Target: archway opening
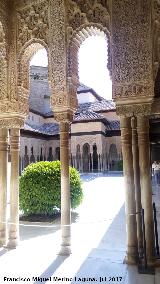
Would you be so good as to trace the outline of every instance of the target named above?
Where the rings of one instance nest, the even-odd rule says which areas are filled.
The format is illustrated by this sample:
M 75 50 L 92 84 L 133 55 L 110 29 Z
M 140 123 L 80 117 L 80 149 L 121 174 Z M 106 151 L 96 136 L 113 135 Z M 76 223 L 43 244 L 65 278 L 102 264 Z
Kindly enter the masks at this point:
M 109 156 L 110 170 L 115 170 L 117 165 L 118 157 L 118 153 L 117 148 L 115 144 L 111 144 L 110 147 L 109 152 Z
M 57 147 L 55 150 L 55 156 L 56 160 L 60 160 L 60 147 Z
M 98 171 L 98 159 L 97 146 L 95 143 L 93 146 L 93 169 L 94 171 Z
M 29 114 L 25 121 L 25 124 L 23 134 L 21 137 L 21 157 L 24 157 L 25 153 L 24 145 L 24 141 L 27 142 L 29 161 L 34 162 L 45 160 L 48 153 L 44 153 L 45 143 L 41 137 L 37 140 L 36 132 L 42 133 L 44 128 L 44 119 L 45 113 L 50 111 L 50 98 L 51 92 L 48 80 L 48 55 L 47 50 L 42 44 L 38 42 L 39 43 L 31 43 L 24 51 L 21 55 L 19 61 L 19 85 L 22 89 L 26 91 L 28 97 L 29 107 Z M 38 142 L 42 142 L 41 143 L 43 147 L 41 149 Z
M 87 143 L 86 142 L 83 146 L 83 172 L 89 172 L 90 168 L 90 145 Z
M 78 54 L 78 60 L 79 66 L 78 70 L 79 76 L 79 82 L 89 87 L 93 88 L 96 92 L 97 94 L 106 99 L 111 100 L 112 98 L 112 83 L 110 73 L 108 66 L 108 60 L 109 62 L 108 55 L 109 57 L 108 50 L 108 41 L 106 35 L 102 32 L 98 35 L 93 35 L 86 38 L 81 44 Z

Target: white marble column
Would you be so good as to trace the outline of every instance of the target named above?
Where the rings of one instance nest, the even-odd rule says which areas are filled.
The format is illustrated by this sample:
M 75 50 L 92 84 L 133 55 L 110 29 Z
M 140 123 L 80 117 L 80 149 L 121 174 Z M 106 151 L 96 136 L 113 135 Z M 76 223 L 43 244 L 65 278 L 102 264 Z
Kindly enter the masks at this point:
M 135 196 L 134 177 L 133 166 L 132 145 L 132 137 L 131 122 L 131 118 L 129 117 L 120 117 L 121 137 L 122 144 L 123 160 L 124 182 L 125 180 L 125 206 L 126 220 L 127 242 L 127 252 L 126 256 L 125 261 L 128 264 L 133 264 L 137 263 L 138 257 L 137 231 L 136 220 L 136 211 Z
M 149 121 L 148 117 L 142 116 L 138 116 L 137 119 L 138 144 L 139 148 L 139 158 L 140 174 L 141 194 L 141 198 L 142 206 L 144 210 L 145 232 L 146 241 L 146 245 L 148 264 L 152 265 L 153 264 L 154 264 L 154 231 L 153 214 L 152 203 L 152 187 L 151 182 L 150 161 L 150 154 L 149 133 Z
M 134 176 L 135 194 L 136 204 L 136 208 L 137 216 L 136 214 L 137 225 L 137 229 L 138 247 L 139 255 L 142 256 L 143 252 L 143 243 L 142 226 L 141 211 L 142 207 L 141 202 L 141 196 L 140 177 L 139 158 L 138 140 L 137 129 L 137 119 L 136 117 L 132 117 L 131 121 L 132 129 L 132 146 L 133 160 Z
M 7 226 L 6 224 L 7 220 L 7 174 L 8 154 L 8 130 L 6 129 L 0 129 L 0 247 L 3 247 L 1 246 L 6 245 L 7 237 Z
M 10 192 L 10 217 L 9 224 L 9 240 L 7 246 L 10 248 L 16 248 L 17 245 L 19 240 L 19 160 L 20 140 L 20 130 L 18 129 L 11 129 L 10 145 L 11 159 L 11 171 Z
M 70 190 L 70 186 L 69 165 L 69 127 L 70 123 L 68 122 L 60 122 L 60 147 L 61 167 L 61 226 L 62 238 L 61 249 L 59 253 L 61 255 L 69 255 L 71 252 L 71 209 Z

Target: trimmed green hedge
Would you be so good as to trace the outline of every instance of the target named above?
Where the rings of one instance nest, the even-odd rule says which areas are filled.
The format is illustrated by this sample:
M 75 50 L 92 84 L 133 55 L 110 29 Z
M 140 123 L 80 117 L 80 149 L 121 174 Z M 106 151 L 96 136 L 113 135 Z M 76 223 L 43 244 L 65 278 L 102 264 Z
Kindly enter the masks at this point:
M 61 206 L 61 180 L 60 161 L 56 161 L 52 162 L 42 161 L 43 162 L 38 162 L 30 165 L 26 167 L 22 174 L 20 178 L 20 208 L 26 216 L 35 214 L 53 215 Z M 71 206 L 74 210 L 82 201 L 83 195 L 80 177 L 78 171 L 74 168 L 70 167 L 70 179 L 71 201 Z

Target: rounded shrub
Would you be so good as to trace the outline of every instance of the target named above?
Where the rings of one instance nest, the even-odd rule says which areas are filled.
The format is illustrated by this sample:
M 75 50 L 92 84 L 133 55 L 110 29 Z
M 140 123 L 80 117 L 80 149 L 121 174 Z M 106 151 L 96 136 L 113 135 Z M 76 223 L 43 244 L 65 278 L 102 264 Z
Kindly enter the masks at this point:
M 39 214 L 44 215 L 51 215 L 55 213 L 61 206 L 61 176 L 60 161 L 56 161 L 52 162 L 42 161 L 43 162 L 38 162 L 30 165 L 26 167 L 22 174 L 20 178 L 20 208 L 26 216 L 31 215 L 35 215 Z M 76 208 L 82 201 L 83 195 L 80 177 L 78 171 L 74 168 L 70 167 L 70 180 L 71 202 L 71 208 Z

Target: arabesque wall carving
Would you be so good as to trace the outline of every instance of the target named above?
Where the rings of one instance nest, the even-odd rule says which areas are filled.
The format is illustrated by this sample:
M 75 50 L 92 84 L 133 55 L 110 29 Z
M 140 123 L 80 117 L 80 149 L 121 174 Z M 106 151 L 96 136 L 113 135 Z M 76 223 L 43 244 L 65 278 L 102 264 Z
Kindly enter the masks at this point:
M 153 16 L 152 20 L 153 36 L 153 58 L 154 76 L 154 80 L 156 77 L 159 66 L 160 58 L 160 2 L 158 0 L 154 0 L 153 3 Z
M 92 1 L 88 0 L 89 1 L 83 0 L 74 1 L 72 0 L 67 0 L 68 16 L 68 26 L 75 30 L 84 24 L 95 23 L 102 24 L 102 26 L 108 28 L 106 29 L 110 30 L 110 20 L 109 1 L 104 0 L 96 0 Z
M 126 99 L 130 97 L 130 95 L 135 96 L 135 98 L 139 96 L 143 97 L 154 96 L 153 72 L 152 61 L 152 45 L 151 6 L 151 0 L 135 1 L 121 0 L 112 1 L 112 36 L 113 48 L 112 52 L 113 56 L 113 97 L 117 99 L 117 95 Z M 133 86 L 132 91 L 126 90 L 126 85 Z M 117 90 L 121 86 L 123 86 L 121 93 Z M 137 86 L 140 86 L 140 94 L 138 91 Z
M 28 2 L 17 1 L 15 5 L 15 8 L 17 12 L 17 37 L 18 49 L 21 50 L 21 49 L 26 42 L 33 38 L 42 39 L 47 43 L 48 43 L 48 31 L 49 27 L 48 14 L 48 1 L 40 0 L 42 1 L 32 1 L 32 4 L 29 0 Z
M 6 99 L 7 97 L 7 62 L 6 45 L 5 35 L 1 21 L 0 24 L 0 101 Z

